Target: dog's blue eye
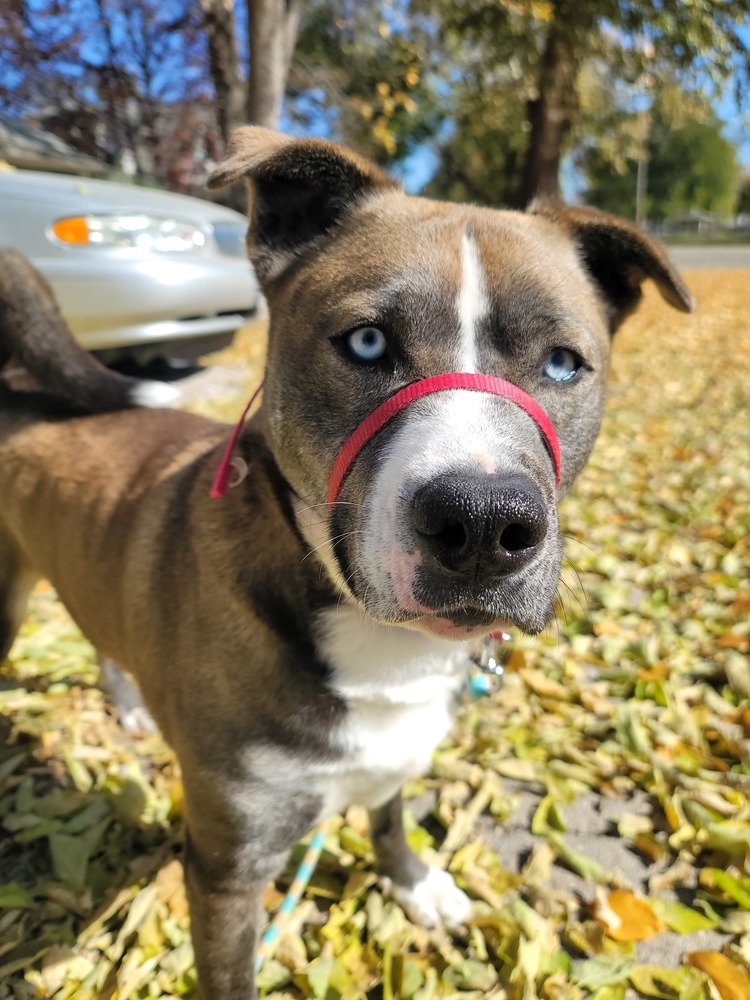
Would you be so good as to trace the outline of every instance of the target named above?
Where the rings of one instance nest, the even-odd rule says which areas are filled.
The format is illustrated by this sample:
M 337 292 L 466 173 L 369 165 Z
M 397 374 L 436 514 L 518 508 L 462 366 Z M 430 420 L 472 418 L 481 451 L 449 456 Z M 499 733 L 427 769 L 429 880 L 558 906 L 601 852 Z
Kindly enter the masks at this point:
M 368 362 L 378 360 L 386 354 L 387 344 L 385 336 L 378 328 L 367 326 L 355 330 L 344 339 L 349 351 L 356 359 Z
M 546 376 L 556 382 L 564 382 L 573 379 L 576 375 L 580 367 L 580 362 L 577 356 L 571 351 L 567 349 L 559 348 L 553 351 L 545 363 L 543 371 Z

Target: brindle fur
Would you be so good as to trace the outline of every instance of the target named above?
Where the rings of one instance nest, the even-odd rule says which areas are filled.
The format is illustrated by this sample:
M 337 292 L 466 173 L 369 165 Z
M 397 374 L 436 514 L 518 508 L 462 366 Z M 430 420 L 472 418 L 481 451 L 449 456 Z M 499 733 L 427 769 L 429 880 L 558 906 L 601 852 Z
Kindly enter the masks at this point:
M 71 339 L 43 282 L 15 252 L 0 254 L 0 397 L 0 659 L 11 647 L 33 581 L 45 576 L 99 652 L 133 673 L 151 712 L 181 760 L 186 800 L 186 875 L 199 979 L 209 1000 L 253 999 L 253 962 L 263 885 L 282 868 L 290 848 L 318 817 L 322 803 L 308 777 L 311 767 L 338 754 L 329 736 L 348 711 L 318 650 L 315 616 L 339 602 L 341 590 L 310 553 L 294 514 L 294 496 L 318 507 L 325 521 L 326 479 L 336 452 L 360 420 L 400 384 L 446 369 L 458 333 L 452 297 L 457 282 L 456 235 L 468 230 L 482 253 L 492 307 L 477 342 L 481 363 L 527 388 L 529 358 L 538 348 L 539 329 L 585 327 L 597 370 L 583 389 L 542 398 L 558 430 L 563 454 L 564 488 L 568 488 L 587 458 L 599 427 L 611 332 L 639 299 L 641 282 L 650 276 L 670 303 L 687 311 L 692 300 L 660 249 L 632 226 L 599 213 L 540 205 L 521 215 L 408 198 L 380 170 L 346 150 L 319 140 L 292 140 L 261 129 L 244 129 L 235 138 L 234 154 L 213 176 L 215 186 L 246 177 L 250 194 L 249 250 L 271 308 L 270 340 L 263 406 L 241 437 L 238 450 L 252 471 L 244 483 L 219 501 L 209 499 L 209 488 L 227 438 L 228 427 L 187 413 L 130 407 L 132 384 L 98 367 Z M 399 351 L 394 369 L 379 379 L 345 364 L 330 342 L 331 336 L 384 316 Z M 425 868 L 405 847 L 398 796 L 373 812 L 373 833 L 382 871 L 406 887 L 422 878 Z M 363 505 L 379 451 L 375 446 L 359 457 L 342 495 L 353 511 Z M 515 413 L 506 416 L 520 450 L 528 445 L 530 474 L 549 477 L 549 465 L 534 431 Z M 523 593 L 517 619 L 542 627 L 550 604 Z M 558 564 L 552 556 L 539 578 L 554 591 Z M 357 547 L 348 543 L 343 557 L 354 566 L 352 587 L 357 591 Z M 543 501 L 553 510 L 557 498 L 547 485 Z

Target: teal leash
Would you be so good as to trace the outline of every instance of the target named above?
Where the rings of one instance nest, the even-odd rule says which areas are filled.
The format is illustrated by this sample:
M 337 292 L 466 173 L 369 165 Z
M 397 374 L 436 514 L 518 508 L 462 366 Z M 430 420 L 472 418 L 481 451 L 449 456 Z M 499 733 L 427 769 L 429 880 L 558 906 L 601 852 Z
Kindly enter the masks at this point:
M 287 920 L 297 905 L 313 874 L 323 849 L 328 827 L 327 819 L 317 827 L 313 835 L 293 880 L 281 905 L 274 918 L 265 931 L 257 950 L 255 966 L 256 974 L 260 971 L 266 958 L 276 943 Z
M 289 917 L 298 904 L 315 870 L 324 846 L 329 824 L 327 819 L 316 828 L 293 880 L 277 912 L 263 934 L 256 953 L 255 970 L 259 974 L 266 959 L 274 948 Z M 470 661 L 465 682 L 462 689 L 470 699 L 475 700 L 489 695 L 498 689 L 502 681 L 503 667 L 497 656 L 497 644 L 509 642 L 510 637 L 506 632 L 492 634 L 484 640 L 481 650 Z

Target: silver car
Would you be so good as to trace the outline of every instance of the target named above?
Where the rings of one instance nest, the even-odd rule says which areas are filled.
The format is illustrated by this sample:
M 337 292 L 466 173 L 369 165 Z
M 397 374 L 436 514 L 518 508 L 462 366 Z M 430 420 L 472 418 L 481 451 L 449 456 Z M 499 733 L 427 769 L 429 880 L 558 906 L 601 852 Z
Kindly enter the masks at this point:
M 258 305 L 258 287 L 244 249 L 247 218 L 229 209 L 200 199 L 129 185 L 33 171 L 0 171 L 0 246 L 13 246 L 26 254 L 51 283 L 65 317 L 80 343 L 107 362 L 130 356 L 140 364 L 159 357 L 194 358 L 225 345 Z

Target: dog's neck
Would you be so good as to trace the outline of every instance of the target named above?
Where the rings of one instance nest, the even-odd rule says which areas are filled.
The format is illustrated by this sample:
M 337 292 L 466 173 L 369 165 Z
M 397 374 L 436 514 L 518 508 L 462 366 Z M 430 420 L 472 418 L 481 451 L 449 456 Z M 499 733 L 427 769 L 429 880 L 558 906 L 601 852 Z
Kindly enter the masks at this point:
M 341 601 L 334 607 L 322 610 L 316 617 L 315 627 L 318 650 L 333 672 L 332 682 L 337 692 L 348 701 L 375 701 L 406 705 L 424 702 L 456 687 L 465 672 L 471 642 L 459 643 L 442 639 L 400 626 L 377 623 L 352 601 Z

